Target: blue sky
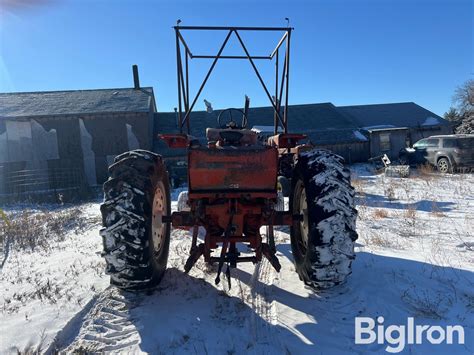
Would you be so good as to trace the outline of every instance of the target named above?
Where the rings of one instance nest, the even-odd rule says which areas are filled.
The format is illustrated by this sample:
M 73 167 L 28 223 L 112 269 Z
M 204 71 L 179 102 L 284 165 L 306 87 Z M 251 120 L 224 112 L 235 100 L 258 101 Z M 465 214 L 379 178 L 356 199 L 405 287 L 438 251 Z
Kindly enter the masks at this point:
M 441 115 L 450 107 L 453 92 L 457 86 L 474 76 L 473 35 L 473 2 L 466 0 L 429 1 L 425 0 L 280 1 L 227 1 L 77 0 L 41 0 L 39 5 L 27 5 L 34 0 L 0 0 L 2 7 L 0 22 L 0 92 L 132 87 L 131 64 L 138 64 L 142 86 L 154 86 L 159 111 L 171 111 L 177 102 L 174 25 L 179 17 L 184 25 L 285 26 L 284 18 L 289 17 L 293 27 L 290 82 L 290 104 L 324 102 L 345 105 L 413 101 Z M 220 62 L 195 109 L 204 109 L 203 98 L 211 101 L 216 108 L 242 105 L 244 94 L 251 96 L 251 106 L 269 105 L 249 63 Z M 188 37 L 194 52 L 204 52 L 217 49 L 225 34 L 211 34 Z M 246 36 L 245 40 L 253 42 L 250 47 L 260 54 L 269 54 L 278 40 L 275 36 Z M 192 60 L 191 93 L 195 92 L 210 62 Z M 269 85 L 273 83 L 273 66 L 266 62 L 259 64 Z M 235 45 L 227 53 L 239 54 Z M 23 5 L 11 6 L 12 1 Z

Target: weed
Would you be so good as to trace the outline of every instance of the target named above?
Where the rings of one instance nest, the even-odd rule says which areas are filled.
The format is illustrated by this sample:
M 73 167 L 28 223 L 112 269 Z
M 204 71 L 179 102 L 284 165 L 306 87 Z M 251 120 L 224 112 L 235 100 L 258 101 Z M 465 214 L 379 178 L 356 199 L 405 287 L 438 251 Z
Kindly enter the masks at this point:
M 417 234 L 418 220 L 418 216 L 416 208 L 412 205 L 408 205 L 407 207 L 402 214 L 403 222 L 404 222 L 401 227 L 400 234 L 401 235 L 405 237 L 409 237 L 414 236 Z
M 384 194 L 390 202 L 391 202 L 396 199 L 395 192 L 395 188 L 393 184 L 391 183 L 384 187 Z
M 436 202 L 434 200 L 432 203 L 431 210 L 430 212 L 432 216 L 436 218 L 440 218 L 445 217 L 445 215 L 438 206 Z
M 395 239 L 390 237 L 383 233 L 378 233 L 371 231 L 367 231 L 365 237 L 366 242 L 367 246 L 373 246 L 385 248 L 396 249 L 403 249 L 403 246 Z
M 413 206 L 408 206 L 404 213 L 404 218 L 408 220 L 408 222 L 410 225 L 414 225 L 416 223 L 417 213 L 416 208 Z
M 375 211 L 373 213 L 373 217 L 376 219 L 380 219 L 387 218 L 389 215 L 388 211 L 384 209 L 375 209 Z
M 56 211 L 41 211 L 26 209 L 19 212 L 13 212 L 5 215 L 1 220 L 0 240 L 8 242 L 11 247 L 33 251 L 39 248 L 48 249 L 51 242 L 64 240 L 68 231 L 74 230 L 76 233 L 96 224 L 99 221 L 90 221 L 82 212 L 78 207 Z
M 418 167 L 419 177 L 429 186 L 431 182 L 437 175 L 435 174 L 435 170 L 434 166 L 428 163 L 424 163 L 426 164 L 420 165 Z
M 353 179 L 352 177 L 351 183 L 354 188 L 356 192 L 359 196 L 363 196 L 365 195 L 364 188 L 364 183 L 361 179 L 354 177 Z
M 453 301 L 451 295 L 438 292 L 433 292 L 433 290 L 423 290 L 421 291 L 417 290 L 416 286 L 413 286 L 405 291 L 400 298 L 416 312 L 416 316 L 434 319 L 442 319 L 445 312 L 443 306 L 452 305 Z

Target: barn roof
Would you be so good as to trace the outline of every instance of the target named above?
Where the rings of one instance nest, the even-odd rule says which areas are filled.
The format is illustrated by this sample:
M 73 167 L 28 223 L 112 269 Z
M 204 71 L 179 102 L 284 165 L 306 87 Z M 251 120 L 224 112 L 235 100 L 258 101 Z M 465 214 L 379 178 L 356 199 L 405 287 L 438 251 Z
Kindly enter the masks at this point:
M 33 92 L 0 93 L 0 118 L 12 118 L 61 115 L 103 113 L 130 112 L 149 112 L 150 106 L 154 101 L 153 89 L 150 86 L 139 89 L 128 88 L 108 89 L 82 90 L 65 91 Z
M 404 102 L 400 103 L 376 104 L 368 105 L 346 106 L 340 106 L 336 108 L 342 113 L 351 116 L 357 123 L 360 127 L 369 130 L 379 128 L 383 126 L 398 127 L 412 127 L 445 125 L 449 125 L 450 123 L 434 113 L 412 102 Z

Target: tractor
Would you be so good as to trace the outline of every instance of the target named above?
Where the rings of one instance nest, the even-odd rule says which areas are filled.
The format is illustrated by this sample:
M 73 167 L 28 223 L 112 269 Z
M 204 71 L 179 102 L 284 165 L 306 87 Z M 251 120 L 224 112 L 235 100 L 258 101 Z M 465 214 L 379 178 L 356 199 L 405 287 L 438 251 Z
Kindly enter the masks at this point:
M 171 148 L 186 149 L 188 190 L 180 195 L 178 211 L 171 212 L 170 182 L 163 157 L 153 152 L 142 150 L 135 150 L 118 155 L 109 169 L 110 178 L 104 183 L 104 201 L 101 207 L 103 226 L 101 230 L 107 271 L 113 284 L 122 289 L 141 289 L 154 287 L 161 281 L 166 270 L 172 228 L 188 229 L 192 244 L 183 270 L 187 273 L 200 258 L 211 264 L 217 264 L 216 285 L 219 281 L 223 271 L 230 282 L 230 270 L 242 262 L 258 263 L 265 257 L 279 273 L 281 266 L 276 253 L 274 227 L 289 226 L 292 255 L 299 278 L 307 285 L 317 289 L 326 289 L 345 282 L 351 271 L 351 266 L 355 257 L 354 244 L 358 236 L 355 227 L 357 214 L 354 204 L 354 190 L 350 182 L 350 172 L 344 165 L 343 158 L 327 150 L 316 149 L 310 144 L 300 143 L 306 139 L 305 134 L 288 133 L 288 101 L 291 27 L 214 27 L 180 26 L 179 22 L 174 28 L 176 38 L 179 133 L 162 134 L 160 138 Z M 206 129 L 206 141 L 202 142 L 190 135 L 191 113 L 218 60 L 241 59 L 249 61 L 273 108 L 274 134 L 259 140 L 255 131 L 248 128 L 250 100 L 246 97 L 243 108 L 228 108 L 219 113 L 217 127 Z M 227 35 L 216 55 L 198 55 L 192 52 L 184 38 L 187 31 L 225 31 Z M 273 53 L 267 56 L 251 55 L 240 34 L 245 31 L 269 31 L 283 33 Z M 189 92 L 188 59 L 212 59 L 212 63 L 197 93 L 191 102 Z M 275 93 L 272 97 L 255 64 L 255 60 L 275 60 Z M 243 55 L 223 55 L 223 51 L 233 34 L 243 49 Z M 289 196 L 286 209 L 283 195 L 279 189 L 281 180 L 289 186 Z M 199 234 L 199 227 L 204 227 L 205 236 Z M 284 49 L 283 67 L 279 60 Z

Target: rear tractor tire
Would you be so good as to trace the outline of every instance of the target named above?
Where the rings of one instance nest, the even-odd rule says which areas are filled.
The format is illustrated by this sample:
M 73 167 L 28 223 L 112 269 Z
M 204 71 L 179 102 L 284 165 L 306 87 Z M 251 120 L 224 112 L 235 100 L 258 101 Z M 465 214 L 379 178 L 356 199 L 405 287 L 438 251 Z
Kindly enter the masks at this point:
M 291 228 L 291 245 L 295 263 L 295 267 L 300 279 L 310 286 L 317 289 L 327 289 L 344 282 L 351 273 L 352 262 L 355 258 L 354 243 L 357 238 L 356 225 L 357 212 L 354 203 L 354 190 L 350 183 L 350 171 L 343 166 L 343 158 L 325 150 L 314 150 L 300 154 L 296 164 L 292 181 L 292 192 L 290 198 L 290 207 L 293 214 L 302 214 L 303 220 L 299 222 L 295 222 Z
M 103 228 L 101 234 L 103 241 L 103 255 L 106 261 L 106 273 L 110 275 L 111 283 L 122 289 L 138 289 L 151 288 L 160 282 L 166 269 L 170 242 L 170 223 L 162 223 L 162 217 L 171 215 L 170 190 L 168 176 L 164 163 L 159 155 L 143 150 L 135 150 L 118 155 L 109 169 L 110 178 L 104 184 L 104 202 L 101 206 Z

